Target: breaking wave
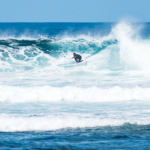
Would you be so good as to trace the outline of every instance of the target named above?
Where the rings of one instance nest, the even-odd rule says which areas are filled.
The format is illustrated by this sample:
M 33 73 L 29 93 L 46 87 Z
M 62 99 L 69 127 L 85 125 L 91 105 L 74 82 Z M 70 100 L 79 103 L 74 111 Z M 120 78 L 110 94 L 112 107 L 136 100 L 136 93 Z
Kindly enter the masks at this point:
M 150 43 L 150 39 L 144 39 L 140 38 L 137 30 L 131 24 L 123 23 L 123 22 L 113 27 L 109 35 L 105 36 L 92 36 L 82 35 L 75 37 L 67 36 L 63 36 L 60 38 L 42 38 L 38 39 L 28 38 L 10 38 L 0 39 L 0 72 L 14 72 L 31 70 L 38 69 L 49 69 L 51 72 L 61 70 L 62 72 L 67 69 L 69 71 L 71 66 L 76 71 L 81 71 L 94 72 L 92 71 L 100 72 L 104 70 L 111 71 L 139 71 L 144 70 L 145 73 L 149 72 L 150 58 L 150 49 L 149 51 Z M 84 60 L 84 62 L 78 68 L 74 65 L 74 61 L 71 60 L 72 54 L 74 52 L 81 54 Z

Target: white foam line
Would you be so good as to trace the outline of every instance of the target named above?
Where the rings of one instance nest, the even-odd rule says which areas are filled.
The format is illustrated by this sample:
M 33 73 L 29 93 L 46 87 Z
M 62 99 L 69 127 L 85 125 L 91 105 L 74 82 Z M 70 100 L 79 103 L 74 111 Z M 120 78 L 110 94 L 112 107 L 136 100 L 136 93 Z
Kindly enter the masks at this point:
M 1 124 L 0 125 L 0 131 L 5 132 L 24 131 L 42 131 L 55 130 L 65 128 L 78 128 L 78 127 L 82 128 L 87 127 L 106 126 L 119 126 L 125 124 L 123 123 L 128 123 L 142 125 L 150 124 L 150 121 L 143 119 L 137 120 L 139 119 L 123 119 L 119 118 L 115 119 L 111 118 L 99 118 L 101 117 L 86 118 L 82 116 L 81 117 L 75 116 L 62 116 L 56 117 L 58 116 L 37 117 L 15 117 L 5 116 L 1 116 L 0 119 Z
M 98 87 L 82 88 L 69 86 L 63 87 L 59 87 L 43 86 L 39 87 L 37 86 L 33 87 L 29 87 L 9 86 L 2 86 L 1 84 L 0 89 L 0 101 L 3 102 L 20 102 L 18 103 L 27 102 L 41 101 L 50 102 L 57 102 L 61 101 L 74 102 L 81 102 L 79 101 L 86 102 L 90 102 L 88 103 L 95 102 L 118 101 L 137 100 L 150 100 L 150 88 L 143 88 L 139 87 L 129 88 L 122 88 L 118 86 L 113 87 L 105 89 L 99 88 Z

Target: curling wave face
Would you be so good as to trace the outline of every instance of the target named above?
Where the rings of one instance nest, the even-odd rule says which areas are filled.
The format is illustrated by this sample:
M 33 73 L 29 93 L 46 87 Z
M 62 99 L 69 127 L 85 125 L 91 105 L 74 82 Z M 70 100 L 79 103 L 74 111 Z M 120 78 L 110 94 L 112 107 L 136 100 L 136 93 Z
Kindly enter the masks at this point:
M 23 40 L 17 39 L 10 39 L 0 40 L 1 64 L 1 69 L 0 67 L 1 72 L 9 71 L 30 70 L 34 69 L 50 67 L 50 70 L 53 69 L 51 66 L 55 66 L 55 69 L 60 68 L 65 69 L 72 66 L 73 68 L 73 62 L 69 59 L 72 57 L 72 53 L 75 52 L 82 54 L 83 58 L 85 58 L 86 62 L 92 58 L 94 56 L 98 57 L 96 56 L 102 53 L 100 52 L 106 49 L 110 46 L 117 45 L 117 40 L 113 39 L 101 41 L 98 40 L 100 39 L 95 39 L 86 37 L 84 38 L 80 38 L 74 39 L 70 38 L 58 39 L 25 39 L 27 40 L 21 39 Z M 84 68 L 88 68 L 88 64 L 84 64 Z M 102 54 L 101 58 L 104 55 Z

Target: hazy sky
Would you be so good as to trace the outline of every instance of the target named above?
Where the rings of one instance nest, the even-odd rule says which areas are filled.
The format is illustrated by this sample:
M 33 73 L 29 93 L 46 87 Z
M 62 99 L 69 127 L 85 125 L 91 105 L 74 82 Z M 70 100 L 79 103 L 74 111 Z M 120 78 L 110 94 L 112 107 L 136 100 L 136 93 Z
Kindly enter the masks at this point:
M 124 18 L 129 19 L 132 21 L 149 22 L 150 22 L 150 0 L 0 0 L 0 22 L 115 22 L 119 21 Z

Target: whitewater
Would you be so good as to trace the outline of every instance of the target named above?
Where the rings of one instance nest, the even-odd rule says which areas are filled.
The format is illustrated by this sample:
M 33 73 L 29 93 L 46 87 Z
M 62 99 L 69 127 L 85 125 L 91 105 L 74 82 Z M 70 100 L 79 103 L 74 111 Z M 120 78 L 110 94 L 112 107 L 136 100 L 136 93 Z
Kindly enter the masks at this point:
M 122 149 L 137 149 L 140 145 L 143 149 L 150 146 L 149 142 L 150 138 L 150 68 L 150 23 L 132 23 L 125 21 L 118 23 L 1 23 L 0 26 L 0 136 L 2 140 L 0 144 L 1 149 L 10 149 L 12 145 L 16 148 L 21 149 L 25 148 L 34 149 L 42 148 L 61 149 L 113 149 L 117 148 Z M 76 66 L 76 62 L 72 58 L 74 52 L 81 55 L 84 61 Z

